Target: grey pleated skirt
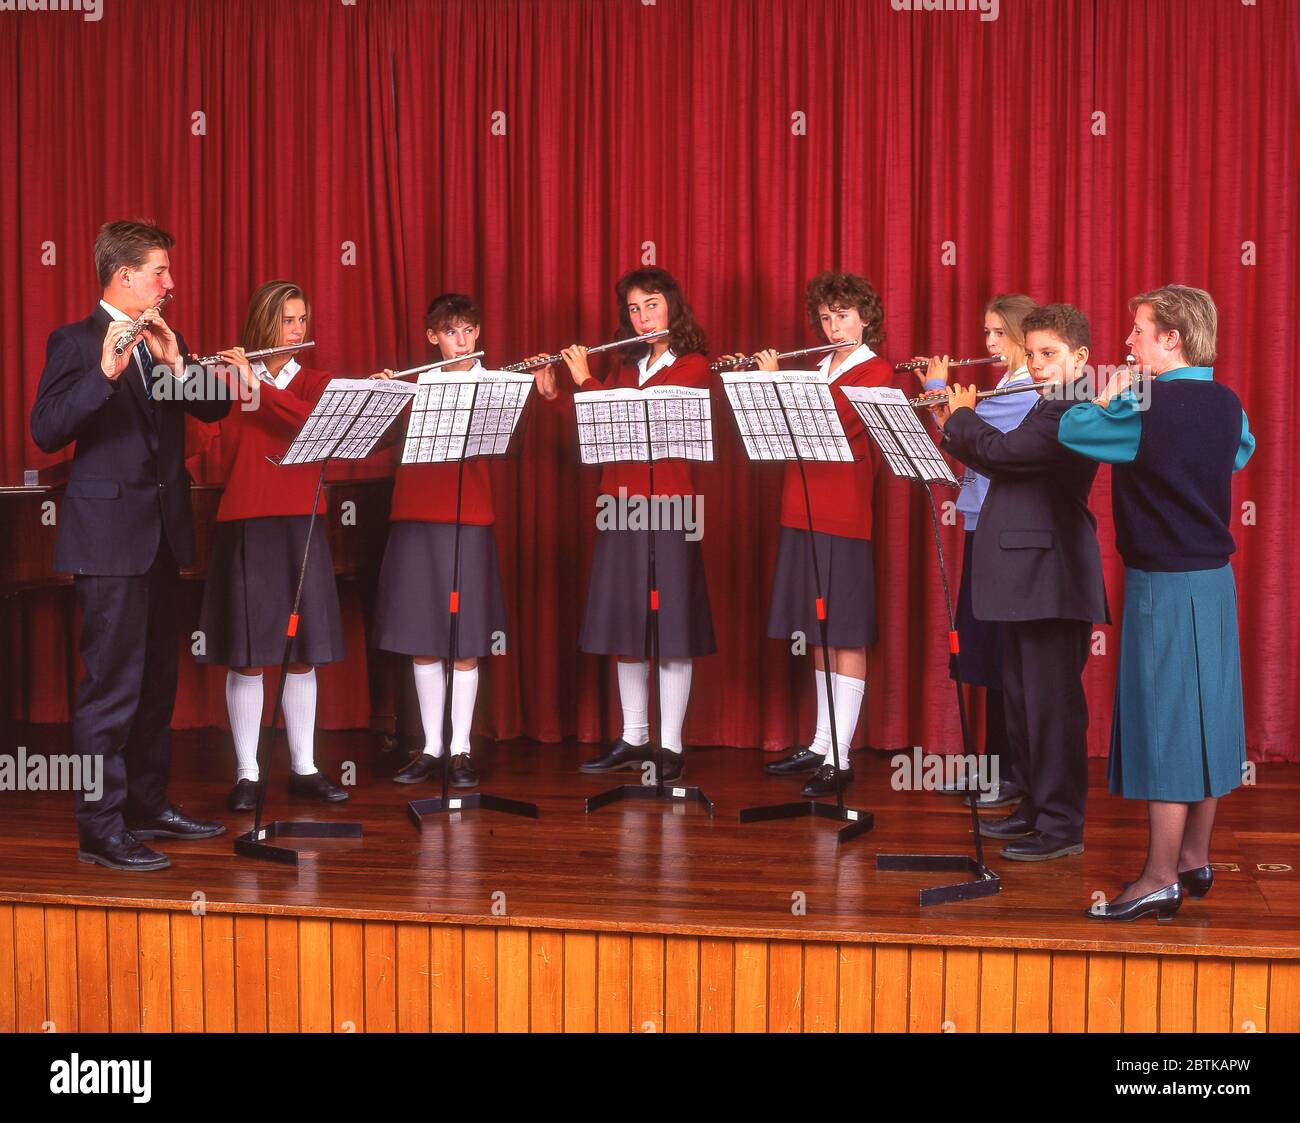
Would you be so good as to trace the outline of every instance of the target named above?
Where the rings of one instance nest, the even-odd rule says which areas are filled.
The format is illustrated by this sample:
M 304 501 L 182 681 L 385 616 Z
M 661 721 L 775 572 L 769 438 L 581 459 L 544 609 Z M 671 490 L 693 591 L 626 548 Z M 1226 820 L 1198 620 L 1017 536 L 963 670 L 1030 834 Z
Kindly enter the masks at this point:
M 391 525 L 381 569 L 371 642 L 375 648 L 411 656 L 447 658 L 449 654 L 450 608 L 456 533 L 455 524 L 419 521 L 395 521 Z M 456 643 L 456 658 L 483 657 L 507 649 L 508 638 L 495 535 L 491 525 L 462 525 L 460 529 L 459 610 Z
M 1109 765 L 1110 791 L 1129 798 L 1189 803 L 1225 794 L 1240 785 L 1246 756 L 1243 700 L 1235 582 L 1230 564 L 1217 569 L 1187 572 L 1153 572 L 1125 569 L 1125 597 L 1115 693 Z
M 648 658 L 651 650 L 647 622 L 649 555 L 649 535 L 654 533 L 656 578 L 659 591 L 659 655 L 664 658 L 684 658 L 714 654 L 716 649 L 701 542 L 687 540 L 685 530 L 636 530 L 614 529 L 597 531 L 585 612 L 580 635 L 580 649 L 588 653 Z
M 878 637 L 874 587 L 874 565 L 871 541 L 815 532 L 813 536 L 822 592 L 826 605 L 828 642 L 831 647 L 856 648 L 872 646 Z M 816 610 L 816 585 L 807 531 L 783 526 L 780 538 L 768 622 L 768 637 L 789 641 L 795 632 L 802 632 L 810 648 L 821 642 Z
M 205 637 L 206 651 L 195 656 L 198 662 L 230 667 L 247 668 L 278 665 L 283 657 L 286 632 L 306 543 L 309 516 L 278 516 L 217 522 L 200 615 L 200 627 Z M 337 587 L 326 528 L 319 517 L 312 532 L 296 634 L 290 649 L 290 662 L 321 665 L 343 660 L 346 656 Z

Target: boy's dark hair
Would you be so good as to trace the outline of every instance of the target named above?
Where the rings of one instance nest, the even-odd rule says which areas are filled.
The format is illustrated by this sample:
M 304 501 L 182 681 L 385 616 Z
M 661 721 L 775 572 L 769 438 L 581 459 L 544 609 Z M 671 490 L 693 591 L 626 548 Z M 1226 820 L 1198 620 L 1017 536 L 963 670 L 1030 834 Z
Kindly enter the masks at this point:
M 669 346 L 676 356 L 696 352 L 703 353 L 706 348 L 705 334 L 695 320 L 693 312 L 683 295 L 679 284 L 669 272 L 657 267 L 646 267 L 629 272 L 618 280 L 615 289 L 619 305 L 619 339 L 636 335 L 627 306 L 627 297 L 632 289 L 664 295 L 668 304 Z M 634 365 L 650 351 L 651 344 L 638 344 L 621 349 L 626 365 Z
M 1022 322 L 1022 329 L 1026 337 L 1032 331 L 1047 331 L 1065 342 L 1072 351 L 1084 347 L 1091 347 L 1091 335 L 1088 319 L 1077 307 L 1062 302 L 1042 306 L 1028 313 Z
M 173 236 L 149 220 L 120 220 L 104 223 L 94 243 L 94 260 L 98 279 L 102 288 L 107 288 L 116 270 L 124 266 L 133 269 L 142 265 L 149 252 L 155 249 L 169 250 L 175 243 Z
M 482 325 L 482 313 L 471 297 L 456 293 L 444 293 L 434 298 L 426 310 L 425 325 L 427 330 L 437 332 L 445 329 L 458 322 L 466 322 L 474 326 Z
M 874 349 L 884 340 L 883 319 L 883 302 L 868 279 L 856 274 L 825 271 L 813 277 L 806 287 L 806 304 L 811 326 L 818 332 L 822 331 L 819 309 L 823 303 L 833 310 L 856 309 L 864 324 L 862 342 Z

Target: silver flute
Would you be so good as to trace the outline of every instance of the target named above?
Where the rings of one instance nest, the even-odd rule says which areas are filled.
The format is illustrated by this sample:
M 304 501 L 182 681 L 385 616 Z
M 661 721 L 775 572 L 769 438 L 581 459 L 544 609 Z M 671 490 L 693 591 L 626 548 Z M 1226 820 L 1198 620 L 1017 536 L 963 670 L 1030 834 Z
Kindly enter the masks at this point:
M 305 341 L 301 343 L 266 348 L 245 352 L 245 358 L 249 360 L 259 360 L 279 354 L 294 352 L 300 350 L 315 347 L 315 341 Z M 217 354 L 207 356 L 186 358 L 187 364 L 195 364 L 205 366 L 217 365 L 227 361 Z
M 815 355 L 846 348 L 859 346 L 858 341 L 845 341 L 819 346 L 779 353 L 776 357 L 778 361 Z M 747 355 L 738 359 L 718 360 L 710 365 L 710 370 L 715 373 L 756 369 L 758 362 L 757 355 Z
M 141 335 L 146 329 L 145 317 L 148 311 L 160 310 L 174 295 L 169 291 L 163 295 L 156 305 L 142 313 L 118 339 L 114 348 L 115 355 L 120 356 L 133 347 Z
M 393 378 L 404 378 L 418 375 L 425 372 L 457 363 L 481 358 L 485 352 L 479 350 L 466 355 L 437 361 L 394 372 Z
M 1035 390 L 1052 391 L 1061 389 L 1065 384 L 1059 380 L 1031 382 L 1007 386 L 976 392 L 975 397 L 980 400 Z M 909 400 L 908 404 L 915 407 L 926 407 L 945 404 L 948 399 L 946 387 Z M 1134 372 L 1132 368 L 1136 360 L 1134 356 L 1128 354 L 1124 365 L 1129 369 L 1135 384 L 1153 380 L 1154 377 L 1140 372 Z
M 664 330 L 634 336 L 589 348 L 586 353 L 590 355 L 641 343 L 646 343 L 666 337 L 671 334 L 669 330 Z M 554 354 L 535 359 L 521 361 L 501 368 L 504 372 L 522 373 L 563 361 L 562 354 Z

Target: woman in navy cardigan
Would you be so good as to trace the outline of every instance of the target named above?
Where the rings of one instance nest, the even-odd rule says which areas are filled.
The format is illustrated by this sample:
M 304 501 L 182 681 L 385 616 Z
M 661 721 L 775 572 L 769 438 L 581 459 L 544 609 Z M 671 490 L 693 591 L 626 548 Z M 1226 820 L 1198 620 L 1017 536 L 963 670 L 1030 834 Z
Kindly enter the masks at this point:
M 1154 913 L 1160 920 L 1174 916 L 1187 894 L 1202 898 L 1213 883 L 1208 853 L 1218 799 L 1239 785 L 1246 756 L 1235 583 L 1228 557 L 1236 550 L 1231 531 L 1232 474 L 1246 465 L 1256 445 L 1240 402 L 1232 390 L 1213 380 L 1218 312 L 1209 293 L 1180 284 L 1133 296 L 1134 325 L 1126 345 L 1151 378 L 1134 387 L 1125 371 L 1115 377 L 1095 402 L 1075 405 L 1061 418 L 1059 440 L 1077 452 L 1111 465 L 1117 546 L 1125 564 L 1125 600 L 1109 763 L 1111 792 L 1148 801 L 1149 847 L 1142 874 L 1113 900 L 1092 906 L 1087 914 L 1097 919 L 1128 920 Z

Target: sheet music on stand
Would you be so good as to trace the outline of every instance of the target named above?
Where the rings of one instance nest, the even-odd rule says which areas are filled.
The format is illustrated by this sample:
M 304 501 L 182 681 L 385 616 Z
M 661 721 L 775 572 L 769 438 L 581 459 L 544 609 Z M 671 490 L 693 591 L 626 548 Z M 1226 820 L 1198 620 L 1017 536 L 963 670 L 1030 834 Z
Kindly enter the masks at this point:
M 504 455 L 534 384 L 533 375 L 501 371 L 463 372 L 428 371 L 419 376 L 401 460 L 403 464 L 443 463 L 476 457 Z
M 707 389 L 664 385 L 640 389 L 620 389 L 585 392 L 574 396 L 582 464 L 671 459 L 709 461 L 714 459 L 710 394 Z
M 361 459 L 368 455 L 415 393 L 416 388 L 408 383 L 377 379 L 339 379 L 332 379 L 288 450 L 278 463 L 282 466 L 311 463 L 331 459 Z
M 803 460 L 821 462 L 851 462 L 854 457 L 830 391 L 830 384 L 819 371 L 791 371 L 774 372 L 732 372 L 722 374 L 723 383 L 748 455 L 754 460 Z
M 891 469 L 898 476 L 926 483 L 937 482 L 958 486 L 958 482 L 940 451 L 922 425 L 914 407 L 910 405 L 904 393 L 896 387 L 845 387 L 845 395 L 862 419 L 870 435 L 880 449 Z

